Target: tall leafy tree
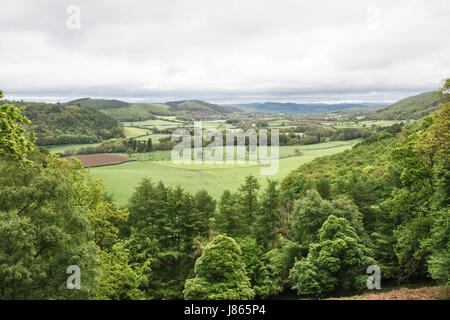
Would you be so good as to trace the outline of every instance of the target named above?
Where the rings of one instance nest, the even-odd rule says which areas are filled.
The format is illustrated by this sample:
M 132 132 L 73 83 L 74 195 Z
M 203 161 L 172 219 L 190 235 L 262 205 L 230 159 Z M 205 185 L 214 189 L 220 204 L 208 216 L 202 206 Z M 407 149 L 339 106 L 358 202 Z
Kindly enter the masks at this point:
M 323 224 L 318 233 L 318 242 L 312 243 L 307 257 L 301 260 L 296 262 L 290 273 L 290 278 L 293 284 L 292 288 L 297 290 L 299 294 L 318 296 L 324 296 L 338 292 L 345 292 L 360 291 L 366 286 L 367 276 L 365 272 L 368 266 L 375 264 L 375 260 L 371 256 L 370 250 L 363 244 L 358 236 L 347 220 L 343 218 L 338 218 L 331 214 Z
M 242 261 L 242 251 L 234 239 L 220 235 L 207 245 L 201 257 L 197 259 L 195 266 L 195 278 L 186 281 L 183 293 L 185 299 L 192 300 L 239 300 L 252 299 L 254 296 L 254 292 L 251 288 L 250 281 L 246 274 L 245 265 Z
M 364 236 L 364 230 L 362 222 L 362 216 L 355 204 L 350 200 L 344 197 L 340 197 L 331 201 L 323 199 L 315 189 L 307 190 L 305 198 L 297 200 L 291 219 L 291 238 L 306 247 L 310 244 L 317 241 L 318 237 L 318 232 L 322 225 L 330 215 L 345 218 L 360 236 Z
M 53 157 L 48 157 L 44 168 L 37 162 L 23 169 L 18 162 L 0 164 L 0 228 L 0 299 L 50 299 L 89 298 L 95 287 L 98 273 L 98 248 L 95 243 L 89 211 L 85 206 L 79 204 L 77 200 L 79 190 L 75 186 L 72 180 L 61 167 L 61 161 Z M 80 290 L 67 290 L 66 283 L 68 276 L 66 270 L 71 264 L 80 267 L 82 281 Z

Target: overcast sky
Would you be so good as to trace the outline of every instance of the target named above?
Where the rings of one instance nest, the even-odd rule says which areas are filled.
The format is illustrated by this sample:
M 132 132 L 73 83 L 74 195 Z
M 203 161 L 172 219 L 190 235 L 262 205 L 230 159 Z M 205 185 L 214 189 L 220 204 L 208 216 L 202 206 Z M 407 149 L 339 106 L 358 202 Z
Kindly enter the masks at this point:
M 144 101 L 153 102 L 184 99 L 200 99 L 221 103 L 277 101 L 289 102 L 390 101 L 437 88 L 443 78 L 450 76 L 450 0 L 400 1 L 378 1 L 222 0 L 117 0 L 113 1 L 87 0 L 0 0 L 0 87 L 9 99 L 64 101 L 72 98 L 87 97 L 121 98 L 127 101 Z M 80 20 L 77 20 L 77 7 L 80 11 Z

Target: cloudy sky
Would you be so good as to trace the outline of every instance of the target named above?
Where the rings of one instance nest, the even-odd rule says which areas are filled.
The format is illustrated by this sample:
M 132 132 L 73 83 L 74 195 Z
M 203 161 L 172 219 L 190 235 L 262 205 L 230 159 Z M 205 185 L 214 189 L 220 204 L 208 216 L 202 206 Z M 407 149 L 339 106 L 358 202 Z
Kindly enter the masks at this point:
M 390 101 L 437 88 L 442 79 L 450 76 L 450 0 L 399 1 L 380 1 L 223 0 L 94 0 L 0 0 L 0 87 L 10 99 L 61 101 L 82 97 L 102 97 L 151 102 L 184 99 L 200 99 L 221 103 L 276 101 L 292 102 L 341 101 Z

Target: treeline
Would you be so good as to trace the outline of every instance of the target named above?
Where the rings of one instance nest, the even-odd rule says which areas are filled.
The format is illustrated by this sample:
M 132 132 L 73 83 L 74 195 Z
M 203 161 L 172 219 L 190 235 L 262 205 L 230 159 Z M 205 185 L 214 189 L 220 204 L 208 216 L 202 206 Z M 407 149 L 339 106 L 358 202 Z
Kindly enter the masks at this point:
M 308 126 L 298 126 L 295 128 L 288 130 L 283 130 L 284 134 L 280 134 L 280 145 L 306 145 L 329 141 L 344 141 L 362 138 L 364 139 L 369 138 L 385 128 L 380 127 L 370 128 L 328 128 L 312 126 Z M 394 124 L 395 128 L 401 128 L 402 124 Z
M 69 144 L 92 143 L 117 137 L 124 137 L 123 125 L 117 120 L 100 112 L 84 106 L 57 104 L 22 102 L 15 102 L 2 101 L 1 103 L 9 103 L 13 104 L 17 107 L 26 107 L 24 115 L 32 122 L 27 129 L 35 134 L 36 140 L 36 144 L 44 146 L 48 145 Z
M 57 154 L 64 157 L 75 155 L 84 155 L 102 153 L 143 153 L 160 150 L 172 150 L 173 148 L 178 142 L 174 141 L 170 141 L 170 137 L 166 138 L 160 138 L 158 144 L 153 144 L 151 137 L 146 140 L 139 140 L 131 138 L 127 139 L 115 139 L 103 142 L 99 145 L 93 146 L 87 146 L 79 148 L 71 148 Z

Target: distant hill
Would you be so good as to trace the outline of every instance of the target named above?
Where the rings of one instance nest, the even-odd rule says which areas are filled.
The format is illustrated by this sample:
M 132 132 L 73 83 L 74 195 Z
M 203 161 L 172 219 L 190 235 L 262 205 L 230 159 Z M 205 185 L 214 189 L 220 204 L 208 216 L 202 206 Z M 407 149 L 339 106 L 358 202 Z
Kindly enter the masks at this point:
M 315 103 L 307 103 L 303 104 L 293 103 L 266 102 L 264 103 L 254 103 L 234 105 L 242 108 L 247 110 L 251 110 L 263 112 L 285 113 L 298 114 L 308 114 L 327 113 L 335 111 L 353 108 L 363 109 L 370 108 L 374 108 L 383 105 L 379 103 L 341 103 L 337 104 Z
M 193 100 L 173 101 L 165 103 L 129 103 L 122 101 L 116 100 L 83 98 L 68 102 L 67 104 L 73 104 L 92 108 L 100 111 L 121 121 L 138 121 L 154 119 L 158 116 L 207 116 L 219 114 L 223 114 L 243 111 L 239 108 L 231 106 L 222 106 L 198 100 Z
M 75 100 L 65 103 L 68 104 L 77 105 L 89 107 L 96 110 L 105 109 L 121 108 L 128 107 L 129 103 L 123 101 L 112 99 L 111 100 L 107 99 L 96 99 L 86 98 L 82 98 L 80 99 Z
M 415 119 L 419 119 L 430 114 L 432 112 L 438 109 L 438 106 L 441 98 L 432 92 L 427 92 L 418 95 L 406 98 L 388 106 L 372 110 L 367 114 L 367 118 L 377 120 L 396 120 Z
M 117 120 L 89 107 L 69 104 L 58 104 L 27 102 L 18 102 L 12 101 L 11 103 L 18 107 L 22 105 L 26 107 L 25 115 L 31 122 L 27 129 L 34 132 L 37 139 L 37 145 L 44 145 L 71 144 L 84 143 L 92 143 L 116 137 L 124 137 L 123 125 Z
M 242 112 L 242 110 L 236 107 L 232 106 L 222 106 L 198 100 L 186 100 L 182 101 L 178 101 L 168 102 L 166 104 L 170 106 L 171 110 L 175 112 L 180 111 L 189 111 L 206 115 L 209 114 L 225 113 Z

